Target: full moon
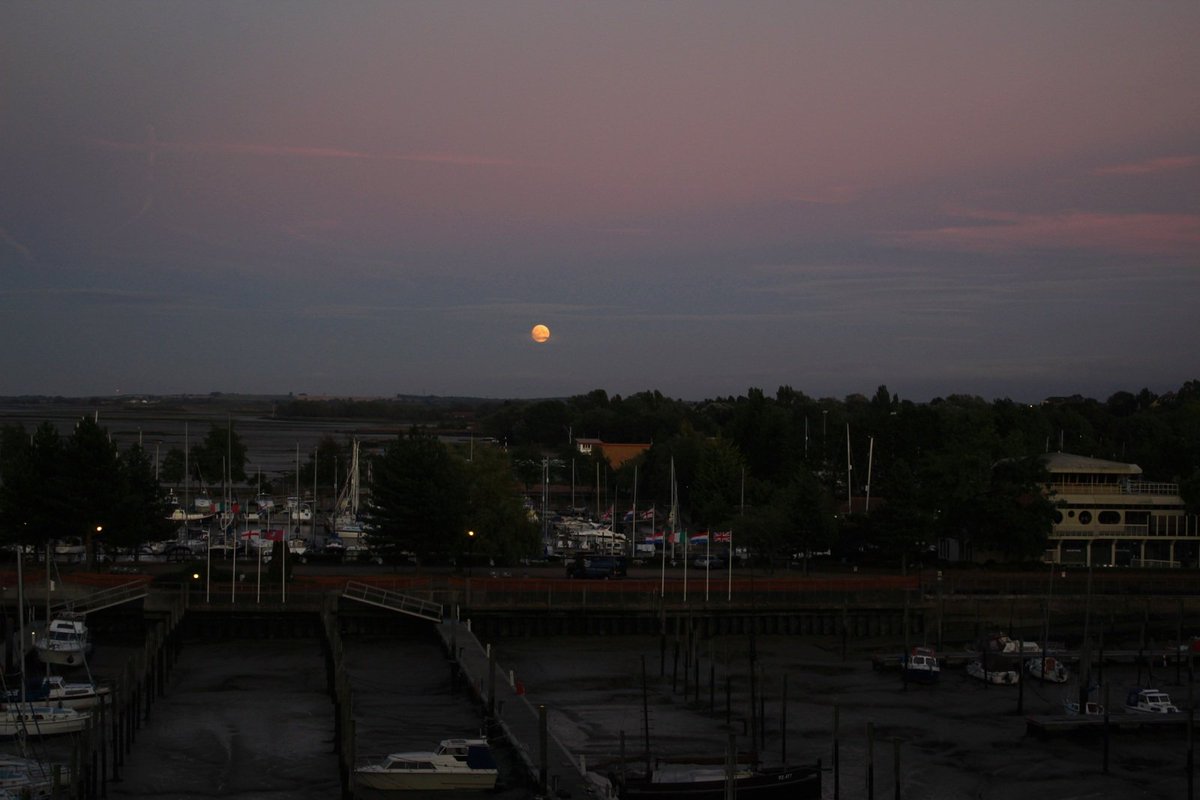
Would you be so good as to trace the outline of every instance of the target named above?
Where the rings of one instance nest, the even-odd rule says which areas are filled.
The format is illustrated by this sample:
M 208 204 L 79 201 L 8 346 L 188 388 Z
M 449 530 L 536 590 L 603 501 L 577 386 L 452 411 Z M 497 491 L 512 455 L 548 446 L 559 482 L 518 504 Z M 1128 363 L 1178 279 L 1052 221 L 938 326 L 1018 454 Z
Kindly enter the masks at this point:
M 531 337 L 534 341 L 539 343 L 546 342 L 550 337 L 550 330 L 545 324 L 536 324 L 531 331 Z

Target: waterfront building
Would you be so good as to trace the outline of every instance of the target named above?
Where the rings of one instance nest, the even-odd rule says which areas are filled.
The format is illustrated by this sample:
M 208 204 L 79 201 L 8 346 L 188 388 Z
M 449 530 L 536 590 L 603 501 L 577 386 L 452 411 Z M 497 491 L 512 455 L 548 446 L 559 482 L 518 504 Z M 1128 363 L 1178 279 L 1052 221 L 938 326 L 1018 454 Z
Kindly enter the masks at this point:
M 1045 562 L 1097 566 L 1176 567 L 1200 567 L 1200 525 L 1196 514 L 1188 514 L 1177 483 L 1153 482 L 1143 480 L 1141 468 L 1136 465 L 1058 452 L 1043 456 L 1050 478 L 1051 499 L 1057 506 L 1045 556 Z

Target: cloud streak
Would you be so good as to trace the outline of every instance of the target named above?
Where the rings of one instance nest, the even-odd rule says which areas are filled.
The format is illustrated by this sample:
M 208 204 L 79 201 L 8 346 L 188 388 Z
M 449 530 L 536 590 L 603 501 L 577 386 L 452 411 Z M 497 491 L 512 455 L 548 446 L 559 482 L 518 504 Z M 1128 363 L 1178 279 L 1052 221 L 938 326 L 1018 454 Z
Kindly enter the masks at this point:
M 1200 214 L 1132 213 L 1128 214 L 1073 211 L 1049 214 L 980 211 L 970 215 L 979 224 L 957 225 L 896 233 L 883 237 L 891 244 L 925 249 L 942 249 L 983 253 L 1044 249 L 1117 252 L 1129 255 L 1158 256 L 1179 256 L 1194 255 L 1200 247 Z
M 336 160 L 388 161 L 460 166 L 503 167 L 518 165 L 515 161 L 478 155 L 434 152 L 414 153 L 375 153 L 359 150 L 339 148 L 251 143 L 165 141 L 152 139 L 148 142 L 135 142 L 89 137 L 83 140 L 86 145 L 98 149 L 122 152 L 147 152 L 149 158 L 155 154 L 172 153 Z
M 1136 162 L 1105 166 L 1093 170 L 1091 174 L 1103 176 L 1144 175 L 1159 173 L 1180 171 L 1200 167 L 1200 155 L 1188 155 L 1182 156 L 1162 157 Z

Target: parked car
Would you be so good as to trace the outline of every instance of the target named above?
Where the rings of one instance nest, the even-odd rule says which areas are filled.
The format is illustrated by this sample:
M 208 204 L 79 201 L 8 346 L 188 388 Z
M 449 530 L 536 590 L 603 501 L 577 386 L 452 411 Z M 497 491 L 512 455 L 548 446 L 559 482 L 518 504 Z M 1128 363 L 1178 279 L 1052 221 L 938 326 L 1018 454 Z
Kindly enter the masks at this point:
M 693 561 L 693 566 L 699 569 L 719 569 L 725 567 L 725 561 L 719 556 L 713 555 L 697 556 Z
M 603 579 L 623 577 L 627 574 L 626 558 L 622 556 L 598 555 L 578 555 L 567 561 L 566 574 L 567 578 L 599 578 Z

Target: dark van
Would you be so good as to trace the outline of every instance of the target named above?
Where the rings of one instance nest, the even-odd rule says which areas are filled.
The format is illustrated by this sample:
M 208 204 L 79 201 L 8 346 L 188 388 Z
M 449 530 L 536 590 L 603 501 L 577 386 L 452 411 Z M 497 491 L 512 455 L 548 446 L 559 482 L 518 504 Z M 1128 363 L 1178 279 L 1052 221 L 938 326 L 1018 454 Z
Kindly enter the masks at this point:
M 598 578 L 603 579 L 623 577 L 627 575 L 626 558 L 622 556 L 600 555 L 578 555 L 567 561 L 566 574 L 568 578 Z

